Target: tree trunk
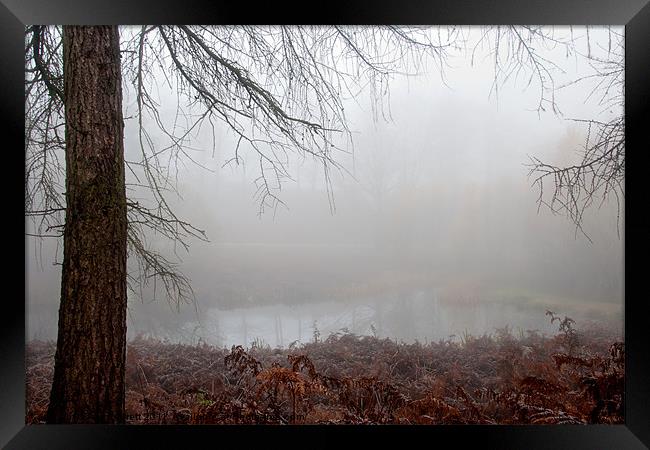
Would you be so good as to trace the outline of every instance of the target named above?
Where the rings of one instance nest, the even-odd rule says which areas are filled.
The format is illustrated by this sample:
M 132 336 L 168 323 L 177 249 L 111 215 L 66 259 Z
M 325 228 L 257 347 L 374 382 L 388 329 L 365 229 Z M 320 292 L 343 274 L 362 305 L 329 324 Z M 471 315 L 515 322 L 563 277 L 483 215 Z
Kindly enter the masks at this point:
M 49 423 L 124 423 L 127 289 L 126 279 L 127 243 L 127 225 L 124 168 L 123 125 L 119 37 L 117 26 L 95 26 L 89 27 L 65 26 L 63 35 L 66 139 L 66 213 L 61 298 L 53 385 L 47 417 Z

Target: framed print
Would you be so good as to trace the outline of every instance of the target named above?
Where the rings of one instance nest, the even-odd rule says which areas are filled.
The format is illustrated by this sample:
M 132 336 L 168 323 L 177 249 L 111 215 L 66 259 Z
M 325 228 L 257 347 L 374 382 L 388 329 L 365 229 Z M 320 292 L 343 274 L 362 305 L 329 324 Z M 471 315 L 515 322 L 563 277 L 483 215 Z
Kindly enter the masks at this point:
M 249 440 L 324 439 L 334 445 L 356 436 L 369 442 L 443 438 L 460 446 L 499 448 L 646 448 L 650 445 L 647 378 L 649 354 L 644 337 L 643 278 L 648 226 L 643 216 L 646 185 L 642 173 L 650 92 L 648 70 L 650 7 L 642 1 L 538 4 L 441 2 L 322 4 L 322 14 L 290 16 L 300 5 L 254 7 L 219 3 L 113 5 L 6 0 L 1 9 L 4 39 L 3 100 L 8 148 L 21 145 L 24 171 L 24 294 L 6 297 L 12 308 L 3 331 L 2 443 L 9 448 L 102 448 L 219 443 L 226 435 L 247 446 Z M 632 147 L 632 165 L 625 158 L 628 145 Z

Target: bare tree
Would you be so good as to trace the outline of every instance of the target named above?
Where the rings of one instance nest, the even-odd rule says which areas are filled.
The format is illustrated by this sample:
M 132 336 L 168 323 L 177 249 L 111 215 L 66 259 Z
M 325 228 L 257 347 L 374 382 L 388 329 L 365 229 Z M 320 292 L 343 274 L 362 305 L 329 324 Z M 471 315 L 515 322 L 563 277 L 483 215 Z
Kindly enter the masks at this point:
M 514 79 L 523 79 L 528 87 L 535 82 L 539 92 L 538 103 L 535 109 L 538 114 L 549 111 L 562 117 L 562 112 L 556 96 L 559 91 L 582 84 L 591 83 L 591 88 L 585 101 L 595 98 L 602 108 L 603 120 L 595 118 L 567 118 L 586 128 L 586 137 L 583 147 L 575 149 L 579 159 L 576 163 L 565 166 L 554 165 L 532 155 L 528 165 L 534 186 L 539 190 L 538 205 L 547 207 L 552 213 L 566 216 L 574 223 L 576 230 L 592 241 L 583 228 L 585 211 L 597 201 L 601 207 L 611 196 L 615 199 L 617 206 L 617 218 L 620 218 L 624 193 L 625 159 L 624 90 L 624 34 L 608 26 L 606 40 L 594 38 L 589 26 L 579 28 L 563 27 L 504 26 L 485 29 L 477 45 L 486 44 L 494 60 L 494 80 L 491 91 L 497 93 L 500 86 Z M 559 85 L 556 80 L 564 72 L 558 63 L 542 54 L 549 49 L 560 50 L 565 56 L 588 61 L 592 73 Z
M 176 190 L 175 175 L 179 162 L 194 161 L 188 150 L 192 134 L 217 122 L 225 123 L 238 139 L 229 163 L 240 164 L 240 151 L 254 152 L 259 162 L 257 183 L 260 212 L 282 203 L 277 194 L 282 182 L 290 178 L 288 156 L 294 152 L 321 162 L 328 186 L 330 170 L 343 170 L 336 160 L 350 135 L 342 99 L 369 84 L 380 108 L 391 78 L 404 70 L 421 71 L 427 55 L 443 69 L 446 55 L 455 42 L 455 29 L 433 34 L 424 28 L 259 27 L 147 26 L 119 31 L 110 27 L 57 27 L 29 26 L 26 31 L 25 47 L 26 63 L 26 215 L 34 219 L 36 236 L 64 236 L 63 278 L 54 383 L 48 417 L 52 422 L 122 422 L 124 418 L 124 366 L 126 294 L 105 298 L 123 287 L 162 280 L 169 298 L 177 302 L 191 298 L 191 284 L 168 260 L 148 246 L 147 231 L 161 234 L 187 247 L 189 238 L 207 239 L 203 232 L 175 215 L 167 196 Z M 134 160 L 123 157 L 122 89 L 134 95 L 140 157 Z M 84 230 L 106 231 L 105 224 L 124 223 L 124 240 L 98 249 L 108 268 L 115 264 L 116 271 L 102 272 L 100 265 L 83 262 L 92 260 L 92 239 Z M 154 92 L 160 77 L 179 97 L 174 121 L 169 123 Z M 127 273 L 121 265 L 123 244 L 124 255 L 135 256 L 139 272 Z M 104 190 L 126 193 L 127 199 L 110 206 Z M 85 183 L 98 177 L 107 181 L 105 188 L 84 190 Z M 120 115 L 107 119 L 103 108 L 120 103 Z M 156 143 L 151 135 L 154 128 L 168 139 L 166 144 Z M 113 289 L 98 283 L 84 284 L 88 279 L 107 280 L 116 283 Z M 113 156 L 99 142 L 120 143 Z M 110 341 L 111 355 L 98 349 Z M 82 116 L 83 124 L 72 119 L 74 110 Z M 79 328 L 92 322 L 92 334 Z M 149 202 L 133 197 L 148 193 Z M 108 237 L 123 239 L 121 234 L 111 232 Z M 118 73 L 104 70 L 119 65 Z M 120 90 L 107 92 L 108 86 L 117 86 Z M 90 139 L 83 147 L 76 147 L 83 139 Z M 89 288 L 72 294 L 79 285 Z M 76 197 L 77 187 L 84 195 Z
M 454 28 L 435 35 L 423 28 L 313 27 L 146 27 L 122 29 L 122 61 L 125 95 L 135 97 L 136 111 L 127 120 L 136 121 L 140 155 L 137 160 L 127 160 L 127 195 L 153 199 L 147 202 L 130 199 L 128 203 L 129 231 L 129 254 L 137 257 L 141 271 L 131 273 L 130 286 L 152 278 L 162 279 L 172 299 L 188 299 L 191 287 L 167 259 L 149 249 L 145 231 L 152 231 L 174 240 L 186 247 L 190 238 L 206 239 L 204 233 L 175 215 L 167 199 L 176 192 L 175 178 L 178 164 L 193 161 L 189 148 L 193 132 L 206 127 L 212 131 L 217 122 L 225 123 L 238 140 L 228 164 L 241 164 L 243 151 L 253 151 L 258 157 L 257 193 L 261 211 L 283 204 L 277 194 L 284 180 L 292 180 L 287 159 L 292 152 L 321 161 L 326 180 L 331 170 L 346 170 L 337 161 L 337 155 L 350 152 L 348 128 L 343 100 L 346 95 L 353 96 L 366 85 L 374 88 L 377 108 L 381 108 L 391 78 L 405 70 L 415 73 L 424 69 L 427 55 L 442 69 L 448 52 L 456 45 L 457 35 Z M 65 201 L 62 192 L 64 141 L 62 107 L 61 27 L 33 27 L 26 29 L 26 160 L 26 214 L 36 219 L 37 235 L 61 234 Z M 161 99 L 156 97 L 156 84 L 161 81 L 179 95 L 174 123 L 169 123 L 160 111 Z M 167 143 L 155 145 L 151 135 L 157 131 L 167 138 Z
M 539 205 L 548 207 L 552 212 L 567 215 L 587 239 L 591 240 L 583 228 L 584 213 L 596 201 L 601 207 L 610 197 L 614 197 L 617 207 L 617 223 L 619 225 L 624 195 L 625 161 L 624 82 L 624 36 L 610 29 L 608 44 L 606 49 L 599 43 L 600 48 L 592 50 L 589 45 L 586 54 L 580 55 L 588 60 L 594 72 L 564 85 L 560 89 L 586 82 L 593 81 L 593 86 L 588 97 L 598 97 L 598 102 L 603 108 L 603 113 L 610 118 L 600 120 L 591 118 L 585 119 L 576 118 L 570 119 L 587 127 L 587 136 L 583 147 L 577 150 L 580 159 L 574 164 L 566 166 L 558 166 L 546 163 L 535 157 L 531 157 L 530 174 L 534 176 L 534 183 L 539 189 Z M 544 198 L 544 181 L 551 181 L 550 198 Z

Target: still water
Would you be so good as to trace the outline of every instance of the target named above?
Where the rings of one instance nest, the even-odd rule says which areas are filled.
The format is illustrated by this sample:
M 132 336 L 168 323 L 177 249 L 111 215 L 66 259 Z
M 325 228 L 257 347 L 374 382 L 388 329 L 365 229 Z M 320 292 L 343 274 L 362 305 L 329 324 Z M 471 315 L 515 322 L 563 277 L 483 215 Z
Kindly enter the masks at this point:
M 513 334 L 518 335 L 534 330 L 543 334 L 553 334 L 557 332 L 557 325 L 551 323 L 542 306 L 532 306 L 526 302 L 506 301 L 442 301 L 436 290 L 411 292 L 396 298 L 392 296 L 356 299 L 345 302 L 325 302 L 291 306 L 285 305 L 243 308 L 224 310 L 209 307 L 173 330 L 162 328 L 154 322 L 141 321 L 137 327 L 131 327 L 129 336 L 149 335 L 175 342 L 190 343 L 204 342 L 213 345 L 227 347 L 234 345 L 268 345 L 272 347 L 288 347 L 292 345 L 326 339 L 330 334 L 347 332 L 407 342 L 419 341 L 423 343 L 445 339 L 459 340 L 467 334 L 477 335 L 492 334 L 498 329 L 508 327 Z M 592 320 L 599 321 L 605 319 L 622 322 L 618 313 L 598 314 L 583 314 L 574 308 L 569 315 L 577 320 L 577 326 Z

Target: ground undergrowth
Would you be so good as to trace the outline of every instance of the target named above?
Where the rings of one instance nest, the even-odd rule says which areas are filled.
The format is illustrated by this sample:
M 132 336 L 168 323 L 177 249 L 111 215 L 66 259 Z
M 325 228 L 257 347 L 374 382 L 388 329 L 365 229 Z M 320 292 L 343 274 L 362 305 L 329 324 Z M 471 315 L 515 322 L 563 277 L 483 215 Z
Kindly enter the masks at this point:
M 310 343 L 292 345 L 287 349 L 275 349 L 258 342 L 247 348 L 240 346 L 224 349 L 205 344 L 181 345 L 148 338 L 136 338 L 127 345 L 126 400 L 127 423 L 134 424 L 576 424 L 624 422 L 624 345 L 617 334 L 595 325 L 577 329 L 572 319 L 558 316 L 549 311 L 546 315 L 559 327 L 556 336 L 545 336 L 533 331 L 514 333 L 508 328 L 496 330 L 493 334 L 478 336 L 467 335 L 429 343 L 403 343 L 371 336 L 360 336 L 343 331 L 322 339 L 316 334 Z M 27 423 L 42 423 L 45 419 L 53 370 L 54 342 L 31 341 L 27 346 Z

